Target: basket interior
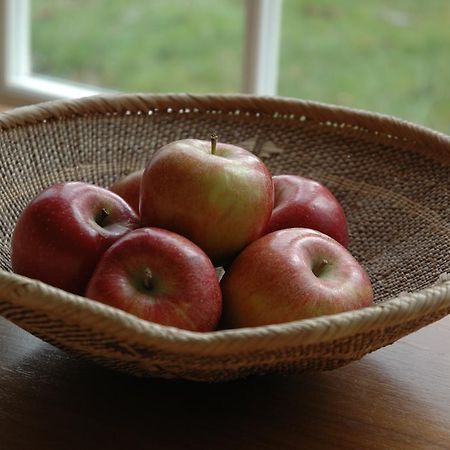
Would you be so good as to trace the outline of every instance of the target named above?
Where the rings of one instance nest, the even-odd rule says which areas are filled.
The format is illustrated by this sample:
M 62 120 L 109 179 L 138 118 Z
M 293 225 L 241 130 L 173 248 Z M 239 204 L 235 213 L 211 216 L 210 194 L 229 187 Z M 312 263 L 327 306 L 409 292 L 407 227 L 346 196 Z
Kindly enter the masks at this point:
M 311 121 L 286 118 L 270 119 L 244 114 L 209 114 L 192 111 L 174 112 L 165 111 L 160 113 L 90 114 L 20 126 L 0 131 L 0 268 L 10 272 L 10 241 L 15 222 L 25 206 L 37 193 L 58 181 L 82 180 L 106 187 L 119 177 L 145 165 L 154 150 L 173 140 L 187 138 L 207 139 L 212 131 L 217 131 L 221 141 L 243 145 L 263 157 L 273 175 L 287 173 L 310 177 L 325 183 L 342 203 L 349 225 L 350 251 L 366 268 L 372 281 L 377 302 L 383 301 L 404 291 L 414 291 L 428 286 L 450 268 L 450 182 L 448 161 L 438 161 L 400 146 L 394 139 L 391 144 L 381 143 L 364 133 L 348 134 L 338 127 L 324 127 Z

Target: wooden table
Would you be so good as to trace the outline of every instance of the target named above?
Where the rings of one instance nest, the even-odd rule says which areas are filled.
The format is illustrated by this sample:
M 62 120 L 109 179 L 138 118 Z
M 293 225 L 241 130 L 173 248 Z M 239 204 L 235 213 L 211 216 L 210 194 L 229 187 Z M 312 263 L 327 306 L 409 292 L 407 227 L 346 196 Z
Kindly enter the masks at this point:
M 343 368 L 331 372 L 303 374 L 289 377 L 267 376 L 220 384 L 207 384 L 135 378 L 111 371 L 71 356 L 36 338 L 0 317 L 0 446 L 1 450 L 106 449 L 297 449 L 409 449 L 450 449 L 450 315 L 446 318 L 362 359 Z

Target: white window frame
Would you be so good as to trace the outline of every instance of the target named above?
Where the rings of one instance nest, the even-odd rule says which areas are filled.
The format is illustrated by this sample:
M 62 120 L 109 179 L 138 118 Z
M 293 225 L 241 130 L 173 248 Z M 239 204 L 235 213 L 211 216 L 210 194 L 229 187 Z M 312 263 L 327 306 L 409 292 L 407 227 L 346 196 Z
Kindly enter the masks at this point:
M 103 92 L 112 92 L 99 87 L 79 84 L 66 80 L 42 76 L 31 71 L 30 12 L 30 0 L 0 0 L 0 103 L 16 106 L 50 100 L 65 98 L 76 98 L 93 95 Z M 260 95 L 277 95 L 282 0 L 246 0 L 245 11 L 245 37 L 243 57 L 241 92 Z

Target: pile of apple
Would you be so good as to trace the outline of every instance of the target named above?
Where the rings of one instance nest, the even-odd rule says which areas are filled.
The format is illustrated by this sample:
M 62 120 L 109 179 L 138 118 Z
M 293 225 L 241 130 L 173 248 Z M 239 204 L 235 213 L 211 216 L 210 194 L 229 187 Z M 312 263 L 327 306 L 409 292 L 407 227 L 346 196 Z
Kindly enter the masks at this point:
M 12 238 L 12 268 L 17 273 L 121 309 L 149 321 L 194 331 L 211 331 L 219 328 L 233 328 L 286 322 L 365 307 L 373 303 L 373 292 L 368 275 L 347 249 L 348 233 L 344 210 L 334 195 L 320 182 L 294 175 L 272 176 L 264 163 L 255 155 L 237 146 L 218 142 L 214 134 L 210 142 L 192 139 L 173 142 L 156 151 L 145 168 L 119 180 L 109 189 L 78 181 L 55 184 L 41 193 L 30 202 L 19 217 Z M 224 267 L 225 273 L 221 279 L 217 276 L 216 267 Z

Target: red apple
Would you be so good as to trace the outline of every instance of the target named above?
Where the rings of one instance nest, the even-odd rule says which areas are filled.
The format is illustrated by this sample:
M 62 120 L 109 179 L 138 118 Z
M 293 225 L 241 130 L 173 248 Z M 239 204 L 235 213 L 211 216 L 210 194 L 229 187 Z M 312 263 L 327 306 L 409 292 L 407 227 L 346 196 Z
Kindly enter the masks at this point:
M 144 169 L 142 169 L 133 172 L 119 179 L 112 184 L 109 189 L 121 197 L 139 214 L 139 209 L 140 187 L 142 176 Z
M 262 235 L 269 219 L 273 206 L 273 185 L 270 173 L 263 162 L 256 156 L 246 150 L 230 144 L 217 143 L 214 135 L 211 142 L 191 139 L 173 142 L 159 149 L 150 160 L 143 174 L 141 188 L 140 209 L 142 225 L 165 228 L 185 236 L 204 250 L 216 265 L 220 265 L 230 260 L 248 244 Z
M 248 246 L 229 267 L 221 281 L 224 305 L 224 323 L 229 327 L 247 327 L 286 322 L 352 310 L 373 304 L 373 293 L 369 277 L 363 268 L 343 246 L 328 236 L 315 230 L 300 228 L 292 228 L 274 232 L 264 236 Z
M 106 189 L 83 182 L 68 182 L 54 185 L 42 192 L 27 205 L 17 221 L 12 238 L 12 268 L 14 272 L 49 284 L 73 293 L 82 295 L 99 259 L 106 249 L 125 234 L 138 226 L 138 217 L 132 209 L 122 198 Z
M 281 229 L 300 227 L 315 229 L 333 238 L 345 247 L 348 247 L 348 232 L 347 223 L 343 208 L 331 191 L 319 182 L 306 178 L 294 175 L 281 175 L 273 177 L 275 198 L 273 212 L 266 229 L 266 234 Z
M 197 246 L 187 239 L 175 233 L 157 228 L 143 228 L 131 232 L 109 248 L 100 261 L 89 283 L 86 293 L 87 297 L 123 310 L 149 321 L 194 331 L 211 331 L 215 329 L 220 319 L 222 308 L 221 292 L 215 269 L 206 254 Z

